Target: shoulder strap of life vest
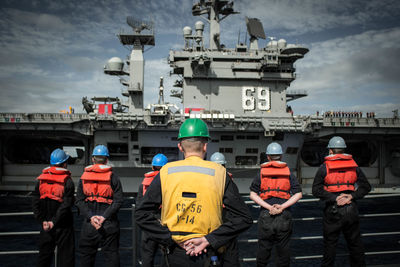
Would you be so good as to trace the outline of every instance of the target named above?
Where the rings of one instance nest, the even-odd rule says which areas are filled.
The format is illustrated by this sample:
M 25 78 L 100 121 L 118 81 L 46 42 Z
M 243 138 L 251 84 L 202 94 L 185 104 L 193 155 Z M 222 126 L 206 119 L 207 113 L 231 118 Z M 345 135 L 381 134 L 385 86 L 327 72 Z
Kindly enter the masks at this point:
M 112 167 L 111 167 L 107 165 L 99 164 L 94 164 L 96 165 L 91 165 L 85 168 L 85 170 L 81 178 L 82 180 L 91 181 L 110 181 L 111 179 L 112 171 Z
M 337 155 L 332 155 L 325 157 L 325 162 L 327 167 L 327 171 L 338 169 L 345 169 L 354 168 L 358 167 L 357 163 L 353 160 L 352 156 L 347 154 L 335 154 Z
M 49 181 L 53 182 L 62 183 L 64 184 L 67 178 L 70 177 L 71 173 L 66 169 L 64 168 L 51 166 L 44 169 L 43 169 L 42 173 L 38 178 L 37 176 L 37 180 L 42 181 Z
M 272 177 L 270 178 L 277 177 L 281 177 L 281 176 L 285 177 L 289 177 L 290 175 L 290 171 L 285 162 L 275 161 L 270 161 L 272 162 L 268 162 L 261 165 L 261 176 L 264 177 Z

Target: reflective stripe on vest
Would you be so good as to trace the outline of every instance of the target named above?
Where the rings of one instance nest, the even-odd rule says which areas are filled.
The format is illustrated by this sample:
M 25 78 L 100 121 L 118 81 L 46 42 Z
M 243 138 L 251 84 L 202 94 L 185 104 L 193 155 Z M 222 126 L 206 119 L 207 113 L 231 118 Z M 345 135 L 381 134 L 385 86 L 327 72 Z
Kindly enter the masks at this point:
M 39 187 L 40 199 L 50 198 L 57 201 L 61 203 L 63 200 L 65 185 L 66 179 L 70 177 L 70 172 L 66 169 L 60 167 L 56 167 L 52 166 L 53 167 L 48 167 L 43 170 L 41 175 L 36 179 L 40 181 Z
M 171 233 L 174 240 L 179 243 L 192 238 L 204 236 L 216 229 L 222 224 L 222 201 L 225 187 L 226 169 L 219 164 L 210 161 L 206 161 L 198 157 L 192 156 L 184 160 L 172 162 L 164 165 L 160 172 L 160 177 L 162 193 L 162 200 L 161 221 L 163 225 L 167 226 Z
M 113 202 L 113 191 L 111 186 L 111 182 L 112 168 L 106 165 L 97 164 L 86 167 L 84 172 L 81 178 L 82 181 L 83 191 L 86 197 L 85 201 L 93 201 L 110 204 Z
M 144 196 L 148 188 L 154 179 L 154 177 L 160 172 L 158 171 L 152 171 L 147 173 L 146 172 L 145 177 L 142 183 L 143 189 L 143 196 Z
M 357 176 L 356 169 L 358 166 L 353 159 L 351 155 L 345 154 L 338 154 L 325 157 L 325 162 L 326 166 L 327 174 L 324 180 L 324 190 L 331 192 L 352 191 L 356 191 L 354 185 L 357 180 Z
M 290 199 L 290 169 L 288 168 L 286 163 L 277 161 L 271 161 L 261 165 L 260 180 L 261 178 L 260 193 L 260 197 L 264 200 L 268 199 L 272 197 L 276 197 L 284 199 Z

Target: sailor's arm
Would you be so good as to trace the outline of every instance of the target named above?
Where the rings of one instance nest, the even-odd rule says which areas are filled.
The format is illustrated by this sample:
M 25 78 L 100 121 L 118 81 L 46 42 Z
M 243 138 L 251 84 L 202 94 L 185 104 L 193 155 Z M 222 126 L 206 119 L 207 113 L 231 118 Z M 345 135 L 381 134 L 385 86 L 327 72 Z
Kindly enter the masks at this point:
M 237 187 L 235 183 L 227 176 L 223 201 L 226 211 L 226 218 L 230 218 L 215 230 L 209 234 L 205 236 L 206 239 L 213 248 L 217 249 L 231 240 L 235 238 L 241 233 L 248 229 L 252 225 L 253 221 L 251 215 L 247 206 L 240 195 Z
M 162 195 L 161 188 L 160 175 L 158 174 L 150 185 L 146 191 L 146 193 L 136 208 L 135 214 L 136 216 L 136 222 L 140 227 L 141 229 L 146 231 L 150 238 L 161 244 L 169 246 L 174 244 L 175 242 L 172 240 L 170 231 L 166 226 L 162 226 L 158 218 L 157 220 L 156 214 L 159 213 L 159 209 L 162 202 Z
M 269 211 L 271 211 L 273 208 L 273 206 L 264 201 L 258 194 L 259 193 L 253 192 L 255 191 L 250 191 L 250 199 L 254 201 L 255 203 L 268 210 Z
M 318 170 L 315 176 L 312 187 L 312 193 L 315 197 L 319 198 L 324 201 L 331 202 L 336 202 L 336 195 L 332 193 L 325 190 L 324 187 L 324 182 L 326 175 L 326 166 L 324 163 Z
M 361 199 L 367 194 L 371 191 L 371 186 L 362 170 L 361 170 L 358 166 L 356 170 L 357 174 L 357 189 L 353 192 L 351 193 L 352 199 L 356 200 Z
M 250 187 L 250 199 L 254 201 L 255 203 L 259 205 L 265 209 L 269 211 L 271 211 L 274 209 L 273 206 L 264 201 L 259 195 L 261 182 L 259 173 L 254 179 Z
M 42 224 L 45 219 L 44 215 L 40 207 L 40 197 L 39 186 L 39 182 L 37 181 L 35 185 L 35 188 L 33 192 L 32 193 L 32 207 L 35 218 Z
M 102 216 L 106 219 L 108 219 L 112 216 L 118 212 L 123 202 L 123 191 L 121 183 L 117 175 L 113 173 L 111 177 L 111 186 L 113 190 L 113 201 L 101 216 Z
M 295 175 L 294 174 L 290 174 L 290 182 L 291 186 L 290 193 L 291 191 L 291 196 L 287 201 L 280 205 L 279 205 L 282 210 L 287 208 L 291 206 L 296 203 L 296 202 L 302 198 L 302 190 L 300 185 Z
M 76 200 L 75 204 L 77 207 L 80 215 L 81 215 L 89 221 L 90 221 L 91 217 L 93 216 L 89 210 L 85 201 L 86 197 L 83 192 L 83 189 L 82 180 L 79 180 L 79 182 L 76 194 Z
M 139 184 L 137 196 L 135 201 L 136 205 L 137 207 L 142 200 L 143 198 L 143 186 L 142 182 Z
M 73 205 L 74 203 L 74 193 L 75 187 L 73 182 L 71 178 L 67 179 L 65 184 L 64 191 L 63 201 L 60 205 L 51 221 L 52 221 L 55 226 L 58 222 L 60 222 Z

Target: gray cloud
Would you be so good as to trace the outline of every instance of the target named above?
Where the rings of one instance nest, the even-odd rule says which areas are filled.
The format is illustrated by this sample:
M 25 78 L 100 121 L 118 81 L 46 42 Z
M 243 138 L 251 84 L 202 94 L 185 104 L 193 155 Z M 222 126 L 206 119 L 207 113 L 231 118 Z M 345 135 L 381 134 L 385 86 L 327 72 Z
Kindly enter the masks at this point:
M 400 45 L 397 41 L 400 37 L 400 28 L 395 28 L 380 31 L 370 31 L 360 34 L 313 44 L 310 53 L 297 64 L 299 76 L 290 89 L 306 89 L 309 93 L 308 98 L 294 102 L 293 106 L 297 108 L 298 112 L 313 113 L 317 110 L 353 110 L 357 108 L 366 108 L 373 112 L 372 108 L 379 110 L 378 115 L 389 115 L 392 108 L 400 108 L 400 76 L 400 67 L 397 63 L 400 59 Z M 384 107 L 390 107 L 390 110 L 383 111 Z
M 156 102 L 160 75 L 165 77 L 165 89 L 173 89 L 172 84 L 177 77 L 168 77 L 170 69 L 166 61 L 168 48 L 178 49 L 182 47 L 181 29 L 188 24 L 191 28 L 200 17 L 191 17 L 191 1 L 168 0 L 162 2 L 153 0 L 119 1 L 66 1 L 34 1 L 2 2 L 0 12 L 0 58 L 0 86 L 1 94 L 0 111 L 54 112 L 72 105 L 78 111 L 82 110 L 80 102 L 82 96 L 119 96 L 123 86 L 119 84 L 117 77 L 110 77 L 102 74 L 102 67 L 110 56 L 118 56 L 124 59 L 128 52 L 121 47 L 115 35 L 120 29 L 131 30 L 125 23 L 127 14 L 139 19 L 154 20 L 156 28 L 156 47 L 145 54 L 146 61 L 145 84 L 145 104 Z M 246 0 L 235 2 L 235 9 L 241 11 L 240 15 L 231 16 L 222 22 L 222 41 L 231 47 L 235 44 L 239 28 L 244 36 L 245 25 L 243 19 L 244 15 L 261 18 L 267 33 L 278 30 L 279 38 L 289 34 L 293 38 L 301 34 L 314 33 L 323 34 L 326 41 L 311 44 L 309 54 L 297 63 L 299 77 L 293 84 L 292 89 L 307 89 L 311 95 L 306 99 L 297 101 L 294 105 L 299 112 L 311 113 L 314 106 L 320 110 L 329 108 L 374 107 L 382 110 L 395 107 L 398 102 L 399 78 L 399 49 L 400 31 L 398 27 L 384 30 L 386 21 L 399 15 L 399 6 L 396 1 L 382 0 L 363 1 L 359 0 L 346 1 L 342 0 L 331 1 L 309 0 L 278 1 Z M 359 34 L 329 38 L 334 30 L 336 37 L 345 27 L 358 27 Z M 166 97 L 167 101 L 180 102 Z M 348 96 L 358 95 L 354 100 Z

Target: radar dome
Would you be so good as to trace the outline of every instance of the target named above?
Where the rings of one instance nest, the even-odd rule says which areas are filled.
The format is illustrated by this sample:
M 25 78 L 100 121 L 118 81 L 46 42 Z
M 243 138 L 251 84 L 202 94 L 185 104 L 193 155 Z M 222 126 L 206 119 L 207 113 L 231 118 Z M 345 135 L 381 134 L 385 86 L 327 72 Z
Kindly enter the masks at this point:
M 113 58 L 109 59 L 107 63 L 104 67 L 105 72 L 121 72 L 123 69 L 124 64 L 122 60 L 118 57 L 111 57 Z
M 285 48 L 287 43 L 285 39 L 280 39 L 278 42 L 278 48 L 281 48 L 279 49 Z
M 186 25 L 183 29 L 183 35 L 186 36 L 190 36 L 192 34 L 192 30 L 191 27 L 187 26 Z
M 195 23 L 195 27 L 196 31 L 199 30 L 204 30 L 204 23 L 202 21 L 198 21 Z

